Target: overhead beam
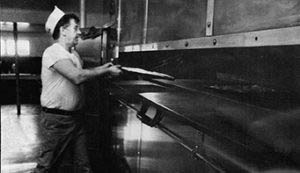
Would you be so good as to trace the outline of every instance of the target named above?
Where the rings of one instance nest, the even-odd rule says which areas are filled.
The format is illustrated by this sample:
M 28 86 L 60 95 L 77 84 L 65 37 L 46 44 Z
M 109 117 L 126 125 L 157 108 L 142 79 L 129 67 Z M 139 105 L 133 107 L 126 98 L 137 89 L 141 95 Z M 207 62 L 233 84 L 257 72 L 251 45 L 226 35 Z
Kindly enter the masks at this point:
M 295 45 L 300 45 L 300 25 L 295 27 L 291 27 L 276 29 L 258 31 L 242 33 L 224 35 L 186 39 L 171 41 L 160 42 L 144 44 L 131 45 L 127 45 L 120 48 L 120 52 L 131 52 L 148 51 L 169 50 L 192 49 L 199 49 L 222 48 L 245 47 L 253 47 L 272 46 Z

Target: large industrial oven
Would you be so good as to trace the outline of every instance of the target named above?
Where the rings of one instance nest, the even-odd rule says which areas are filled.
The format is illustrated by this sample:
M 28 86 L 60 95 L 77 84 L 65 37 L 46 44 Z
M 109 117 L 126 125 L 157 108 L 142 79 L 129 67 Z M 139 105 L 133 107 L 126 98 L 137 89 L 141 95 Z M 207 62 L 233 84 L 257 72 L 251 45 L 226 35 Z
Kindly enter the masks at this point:
M 124 70 L 124 74 L 117 79 L 105 81 L 107 100 L 106 112 L 109 116 L 110 142 L 110 150 L 114 157 L 114 163 L 118 163 L 121 172 L 181 172 L 185 173 L 200 172 L 208 173 L 215 172 L 300 172 L 300 25 L 300 2 L 296 0 L 178 0 L 111 0 L 107 4 L 111 22 L 106 28 L 95 29 L 91 34 L 100 33 L 98 38 L 92 37 L 81 43 L 78 48 L 87 59 L 92 59 L 98 63 L 112 61 L 125 67 L 146 69 L 149 73 L 132 72 Z M 157 75 L 163 73 L 174 77 L 175 79 Z

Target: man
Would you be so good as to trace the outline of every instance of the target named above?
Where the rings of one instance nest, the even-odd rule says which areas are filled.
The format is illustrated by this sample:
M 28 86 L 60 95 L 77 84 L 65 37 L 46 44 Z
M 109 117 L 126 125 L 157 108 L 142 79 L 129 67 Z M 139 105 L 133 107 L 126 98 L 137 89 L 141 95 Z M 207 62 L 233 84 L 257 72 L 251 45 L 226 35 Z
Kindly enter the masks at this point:
M 83 96 L 82 89 L 80 84 L 92 78 L 99 76 L 110 75 L 115 76 L 121 73 L 119 66 L 115 66 L 110 63 L 90 69 L 82 69 L 82 61 L 74 48 L 78 43 L 80 32 L 78 24 L 79 20 L 77 16 L 73 14 L 66 14 L 56 7 L 48 18 L 45 26 L 47 31 L 51 34 L 55 41 L 55 43 L 46 49 L 43 54 L 42 61 L 42 69 L 41 74 L 42 84 L 41 103 L 42 107 L 41 124 L 43 136 L 45 139 L 42 143 L 40 154 L 38 158 L 38 163 L 35 172 L 56 172 L 63 155 L 66 150 L 71 148 L 73 152 L 73 162 L 75 166 L 74 171 L 79 173 L 92 172 L 89 164 L 89 160 L 87 155 L 85 133 L 82 124 L 82 114 L 80 113 L 83 103 Z

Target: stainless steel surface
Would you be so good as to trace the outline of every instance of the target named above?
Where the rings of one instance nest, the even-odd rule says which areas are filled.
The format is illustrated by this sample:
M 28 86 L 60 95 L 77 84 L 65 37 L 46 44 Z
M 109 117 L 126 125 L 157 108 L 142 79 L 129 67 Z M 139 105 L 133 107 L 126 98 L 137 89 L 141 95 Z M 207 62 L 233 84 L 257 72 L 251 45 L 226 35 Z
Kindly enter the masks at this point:
M 142 44 L 143 38 L 143 30 L 145 14 L 145 0 L 120 0 L 120 6 L 119 4 L 120 10 L 120 17 L 121 21 L 120 26 L 121 26 L 120 39 L 120 46 L 130 44 Z
M 275 169 L 282 171 L 286 171 L 299 170 L 293 161 L 298 162 L 293 154 L 287 154 L 282 153 L 283 146 L 273 145 L 266 140 L 263 140 L 263 136 L 270 135 L 277 135 L 260 131 L 261 126 L 255 126 L 262 119 L 270 117 L 274 119 L 282 117 L 290 117 L 289 112 L 276 111 L 242 103 L 231 99 L 201 90 L 205 88 L 203 81 L 197 84 L 193 84 L 194 80 L 186 81 L 181 81 L 182 89 L 175 89 L 178 87 L 169 84 L 146 82 L 148 81 L 129 81 L 116 83 L 116 86 L 122 88 L 124 94 L 115 93 L 114 97 L 117 99 L 121 98 L 124 104 L 132 103 L 132 99 L 147 105 L 147 109 L 143 111 L 141 107 L 133 107 L 133 109 L 153 117 L 159 111 L 163 114 L 163 118 L 155 125 L 158 129 L 143 124 L 142 135 L 146 127 L 150 131 L 156 131 L 157 135 L 151 136 L 151 140 L 160 139 L 156 142 L 148 142 L 142 137 L 140 165 L 141 171 L 158 172 L 169 172 L 176 169 L 192 172 L 199 169 L 192 167 L 207 165 L 209 169 L 201 168 L 207 172 L 212 171 L 223 172 L 250 172 L 271 171 Z M 185 158 L 186 154 L 195 159 L 202 162 L 194 163 L 187 168 L 188 163 L 182 164 L 176 157 Z M 163 141 L 168 137 L 158 137 L 168 135 L 173 142 L 168 143 L 168 150 Z M 150 85 L 160 87 L 165 87 L 165 89 L 156 91 L 151 89 Z M 297 154 L 297 148 L 289 147 L 289 153 Z M 174 163 L 175 167 L 162 167 L 163 163 Z M 284 127 L 278 126 L 272 121 L 271 126 L 281 129 Z M 285 124 L 291 124 L 290 119 L 284 119 Z M 176 81 L 170 81 L 166 83 L 181 83 Z M 277 152 L 271 148 L 278 148 Z M 267 139 L 273 139 L 273 137 L 267 137 Z M 283 137 L 280 141 L 285 141 Z M 263 160 L 269 160 L 264 163 Z M 172 154 L 168 154 L 170 150 Z M 258 129 L 259 133 L 255 132 Z M 147 153 L 146 158 L 144 153 Z
M 100 56 L 102 64 L 103 63 L 110 62 L 110 60 L 108 56 L 108 49 L 110 45 L 108 43 L 108 35 L 107 31 L 103 31 L 102 37 L 101 40 L 101 56 Z
M 182 0 L 164 1 L 154 0 L 149 1 L 148 18 L 147 39 L 147 43 L 155 43 L 163 41 L 183 39 L 196 38 L 205 36 L 206 28 L 207 0 L 188 0 L 190 1 Z
M 252 47 L 273 46 L 300 45 L 300 38 L 296 36 L 300 34 L 300 26 L 290 27 L 278 29 L 274 29 L 242 33 L 234 34 L 230 34 L 218 36 L 204 37 L 172 41 L 160 42 L 144 44 L 137 44 L 120 47 L 120 52 L 139 52 L 148 51 L 171 50 L 175 50 L 198 49 L 223 48 L 233 48 Z M 218 41 L 214 44 L 214 40 Z
M 79 44 L 76 46 L 76 50 L 78 51 L 82 58 L 92 61 L 96 61 L 94 62 L 99 63 L 101 62 L 101 57 L 103 57 L 101 53 L 101 46 L 102 38 L 101 36 L 94 39 L 79 40 Z
M 122 4 L 122 0 L 118 0 L 117 16 L 117 41 L 115 49 L 115 58 L 119 58 L 120 41 L 121 31 L 121 12 Z
M 139 170 L 140 166 L 140 143 L 142 131 L 142 124 L 135 116 L 136 112 L 123 106 L 121 106 L 116 109 L 120 112 L 116 115 L 118 126 L 114 126 L 113 128 L 113 132 L 116 139 L 114 148 L 116 153 L 121 156 L 123 156 L 126 162 L 125 164 L 128 165 L 130 172 L 136 173 L 141 171 Z
M 187 1 L 178 0 L 174 1 L 149 1 L 149 3 L 142 1 L 127 1 L 123 3 L 122 11 L 124 18 L 122 23 L 123 35 L 126 36 L 121 38 L 122 45 L 131 45 L 144 44 L 145 35 L 142 30 L 145 30 L 145 23 L 147 23 L 147 43 L 161 43 L 161 42 L 203 37 L 237 33 L 243 33 L 257 31 L 299 26 L 299 10 L 300 6 L 298 1 L 294 0 L 290 0 L 283 2 L 276 0 L 272 3 L 262 2 L 249 2 L 245 0 L 240 1 L 236 0 L 232 0 L 224 2 L 220 0 L 213 0 L 203 1 L 195 0 Z M 257 46 L 268 45 L 268 43 L 262 42 L 260 38 L 256 38 Z M 216 47 L 219 43 L 224 44 L 215 37 Z M 237 47 L 244 46 L 241 42 Z M 125 7 L 130 3 L 131 7 Z M 130 36 L 133 39 L 129 40 Z M 145 6 L 149 8 L 144 9 Z M 144 16 L 148 16 L 146 19 Z
M 189 151 L 181 145 L 175 140 L 163 132 L 159 129 L 150 127 L 142 124 L 142 134 L 141 157 L 141 173 L 148 172 L 159 172 L 163 173 L 170 172 L 184 172 L 195 173 L 199 172 L 214 173 L 218 172 L 218 171 L 206 164 L 202 160 L 198 160 L 194 158 L 191 152 L 187 152 Z
M 261 109 L 272 110 L 276 111 L 281 112 L 289 112 L 296 109 L 300 106 L 299 97 L 292 92 L 286 91 L 282 91 L 279 89 L 269 88 L 262 85 L 251 83 L 244 82 L 240 81 L 212 81 L 210 82 L 202 80 L 180 79 L 173 81 L 166 80 L 160 79 L 154 79 L 153 82 L 162 85 L 166 87 L 171 86 L 176 87 L 194 92 L 201 92 L 211 93 L 217 97 L 234 102 L 247 106 L 256 108 L 257 106 Z
M 300 25 L 299 18 L 300 20 L 300 2 L 297 0 L 289 0 L 281 1 L 283 0 L 261 1 L 235 0 L 227 0 L 226 2 L 222 0 L 215 0 L 214 30 L 214 35 L 222 35 L 226 34 L 246 32 L 287 27 L 296 26 Z
M 186 127 L 184 126 L 178 126 L 175 128 L 180 130 L 180 133 L 176 133 L 176 132 L 171 130 L 160 123 L 158 126 L 160 130 L 167 134 L 169 136 L 184 148 L 191 152 L 192 156 L 195 160 L 199 160 L 203 161 L 206 165 L 212 168 L 217 172 L 226 172 L 224 171 L 226 170 L 216 163 L 215 163 L 207 157 L 205 156 L 204 149 L 202 146 L 204 142 L 201 132 L 197 131 L 198 130 L 189 131 L 188 137 L 194 134 L 196 134 L 193 138 L 192 140 L 194 145 L 189 145 L 186 139 L 191 140 L 191 138 L 186 138 L 186 136 L 178 136 L 181 135 L 183 131 L 186 132 Z M 177 123 L 172 124 L 171 122 L 171 125 L 175 125 L 174 124 L 178 125 L 178 123 Z M 195 142 L 199 144 L 201 145 L 195 145 Z M 198 139 L 202 138 L 201 139 L 201 140 Z
M 266 126 L 283 129 L 283 127 L 275 123 L 276 119 L 281 122 L 284 118 L 285 124 L 290 124 L 292 128 L 296 126 L 290 123 L 296 120 L 287 113 L 277 112 L 246 106 L 239 105 L 239 103 L 229 106 L 228 102 L 220 98 L 216 98 L 216 104 L 212 103 L 209 95 L 203 97 L 195 93 L 180 93 L 176 92 L 172 93 L 167 92 L 165 93 L 141 93 L 140 95 L 149 100 L 157 107 L 169 112 L 173 115 L 177 115 L 179 119 L 181 119 L 191 126 L 215 138 L 222 138 L 230 141 L 230 145 L 238 151 L 239 146 L 244 146 L 244 152 L 249 151 L 253 153 L 258 153 L 268 151 L 269 149 L 263 147 L 261 143 L 254 139 L 257 137 L 268 145 L 271 143 L 265 140 L 259 135 L 266 136 L 265 132 L 261 132 L 259 128 L 255 128 L 257 123 L 262 119 L 270 119 L 267 117 L 272 117 L 273 121 Z M 233 159 L 235 156 L 227 156 L 224 153 L 222 157 L 229 158 L 236 160 L 232 163 L 238 164 L 236 166 L 249 171 L 257 169 L 270 169 L 269 167 L 275 166 L 276 160 L 270 159 L 279 157 L 280 153 L 276 153 L 274 152 L 269 159 L 269 163 L 262 164 L 260 167 L 247 168 L 249 164 L 248 162 L 255 162 L 262 159 L 268 155 L 252 157 L 248 154 L 247 161 L 245 163 L 245 158 Z M 272 147 L 280 151 L 287 149 L 292 153 L 297 153 L 298 149 L 297 147 L 286 146 L 286 148 L 278 145 L 275 142 Z M 297 139 L 289 139 L 294 145 L 298 145 Z M 266 133 L 269 135 L 274 136 L 267 139 L 275 139 L 276 134 Z M 286 137 L 275 140 L 285 141 Z M 287 162 L 284 158 L 280 158 L 284 160 L 283 163 Z M 178 130 L 176 134 L 182 134 Z M 223 141 L 224 147 L 227 143 Z M 293 133 L 287 130 L 286 133 Z M 256 133 L 257 129 L 261 133 Z M 264 128 L 261 124 L 260 128 Z M 216 147 L 211 145 L 210 145 L 210 147 Z M 247 165 L 244 168 L 243 165 Z M 267 127 L 269 129 L 273 128 Z
M 213 25 L 214 21 L 213 23 L 214 9 L 214 1 L 216 0 L 208 0 L 207 5 L 207 12 L 206 27 L 206 36 L 212 36 L 213 34 Z
M 86 7 L 85 3 L 86 5 L 85 1 L 87 0 L 80 0 L 80 26 L 81 28 L 85 28 L 86 26 Z
M 200 158 L 200 160 L 193 156 L 193 152 L 187 148 L 183 147 L 177 140 L 175 140 L 164 132 L 157 128 L 152 128 L 146 125 L 141 124 L 141 121 L 135 117 L 136 111 L 131 110 L 122 106 L 117 109 L 120 113 L 116 115 L 118 126 L 114 126 L 114 131 L 117 135 L 119 141 L 117 149 L 115 151 L 119 154 L 125 156 L 126 161 L 130 168 L 130 172 L 136 173 L 137 172 L 146 172 L 150 173 L 163 172 L 189 172 L 193 173 L 200 172 L 218 172 L 215 168 L 211 167 L 204 162 Z M 152 114 L 154 110 L 151 107 L 148 113 Z
M 145 0 L 145 11 L 144 24 L 143 35 L 143 39 L 142 43 L 145 44 L 146 43 L 147 35 L 148 21 L 148 12 L 149 4 L 149 0 Z
M 298 18 L 299 3 L 294 0 L 290 0 L 285 3 L 275 0 L 272 4 L 261 2 L 229 0 L 231 3 L 215 0 L 201 1 L 197 0 L 185 1 L 181 0 L 167 1 L 146 1 L 127 0 L 119 3 L 120 20 L 120 54 L 119 63 L 125 66 L 131 66 L 173 75 L 179 78 L 192 80 L 165 82 L 154 80 L 150 82 L 140 81 L 114 82 L 112 89 L 112 97 L 133 109 L 137 112 L 137 117 L 142 123 L 135 157 L 136 161 L 131 165 L 139 172 L 246 172 L 299 171 L 299 139 L 299 133 L 292 133 L 292 129 L 298 129 L 299 121 L 296 117 L 299 106 L 298 88 L 294 85 L 299 81 L 295 74 L 297 74 L 300 39 L 297 37 L 300 33 Z M 136 79 L 139 77 L 125 76 L 124 79 Z M 234 82 L 228 86 L 226 82 Z M 242 26 L 248 20 L 247 26 Z

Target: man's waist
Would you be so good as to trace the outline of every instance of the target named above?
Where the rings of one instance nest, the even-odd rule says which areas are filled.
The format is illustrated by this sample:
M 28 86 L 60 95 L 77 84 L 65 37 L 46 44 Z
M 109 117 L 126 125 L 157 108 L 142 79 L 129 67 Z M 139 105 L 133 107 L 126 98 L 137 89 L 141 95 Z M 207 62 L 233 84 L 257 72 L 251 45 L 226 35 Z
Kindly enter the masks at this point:
M 42 107 L 42 111 L 48 113 L 56 114 L 65 115 L 74 115 L 82 113 L 82 112 L 81 110 L 77 110 L 73 111 L 65 110 L 53 108 Z

